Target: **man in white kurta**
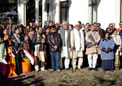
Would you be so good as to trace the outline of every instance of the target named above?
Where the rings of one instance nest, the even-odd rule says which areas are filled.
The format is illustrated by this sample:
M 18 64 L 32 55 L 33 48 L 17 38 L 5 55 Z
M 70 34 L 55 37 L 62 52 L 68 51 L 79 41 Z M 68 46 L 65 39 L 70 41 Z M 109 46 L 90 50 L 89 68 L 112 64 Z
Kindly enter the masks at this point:
M 72 30 L 71 35 L 71 49 L 74 49 L 75 53 L 74 51 L 73 55 L 74 53 L 72 61 L 73 68 L 74 72 L 77 66 L 79 70 L 80 68 L 81 70 L 81 67 L 83 63 L 83 58 L 84 44 L 84 34 L 82 30 L 81 29 L 80 24 L 76 24 L 74 30 Z M 78 64 L 76 67 L 77 57 L 78 59 Z
M 64 67 L 65 67 L 65 69 L 69 69 L 69 64 L 70 64 L 70 56 L 69 55 L 70 53 L 69 53 L 69 48 L 70 48 L 70 30 L 68 29 L 68 22 L 65 21 L 63 22 L 63 26 L 61 27 L 58 32 L 60 35 L 62 40 L 62 49 L 61 49 L 61 61 L 62 61 L 63 58 L 65 58 L 65 60 L 64 60 Z M 62 64 L 61 65 L 62 66 Z M 62 63 L 62 62 L 61 62 Z

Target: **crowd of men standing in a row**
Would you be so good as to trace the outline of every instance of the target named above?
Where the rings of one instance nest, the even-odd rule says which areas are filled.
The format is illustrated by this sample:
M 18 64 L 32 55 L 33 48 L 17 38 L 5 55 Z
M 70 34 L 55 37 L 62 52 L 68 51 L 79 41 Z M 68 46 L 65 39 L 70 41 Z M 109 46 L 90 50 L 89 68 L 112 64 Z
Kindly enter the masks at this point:
M 8 25 L 3 25 L 0 29 L 0 60 L 6 59 L 5 60 L 9 66 L 9 71 L 8 75 L 11 76 L 11 75 L 15 75 L 15 76 L 23 72 L 23 73 L 30 72 L 31 68 L 30 62 L 28 61 L 28 57 L 25 52 L 21 50 L 24 49 L 35 58 L 34 61 L 34 67 L 36 71 L 47 71 L 46 69 L 50 68 L 54 71 L 59 71 L 62 69 L 69 69 L 71 65 L 72 67 L 74 72 L 76 69 L 82 70 L 83 65 L 83 60 L 85 64 L 88 61 L 84 60 L 84 56 L 88 60 L 89 70 L 97 70 L 97 65 L 100 64 L 104 71 L 105 70 L 119 70 L 120 66 L 120 57 L 122 53 L 122 22 L 120 22 L 120 28 L 115 28 L 115 24 L 113 23 L 109 24 L 109 25 L 106 30 L 102 29 L 100 23 L 88 24 L 90 23 L 84 24 L 86 25 L 80 23 L 80 21 L 76 22 L 74 26 L 65 21 L 63 24 L 57 24 L 59 23 L 54 24 L 50 21 L 47 21 L 45 26 L 43 28 L 41 27 L 30 26 L 24 27 L 23 26 L 19 24 L 15 25 L 14 24 L 11 30 Z M 3 66 L 0 66 L 0 69 L 2 69 Z M 100 61 L 101 59 L 101 63 L 99 63 Z

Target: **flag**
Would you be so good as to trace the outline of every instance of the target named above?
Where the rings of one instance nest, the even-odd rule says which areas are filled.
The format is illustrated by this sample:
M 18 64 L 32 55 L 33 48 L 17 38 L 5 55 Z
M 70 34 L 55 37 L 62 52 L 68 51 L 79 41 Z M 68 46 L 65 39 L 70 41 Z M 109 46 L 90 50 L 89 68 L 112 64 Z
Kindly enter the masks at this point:
M 29 60 L 32 65 L 34 65 L 34 60 L 35 58 L 31 55 L 29 51 L 25 49 L 23 49 L 23 53 L 24 52 L 26 56 Z

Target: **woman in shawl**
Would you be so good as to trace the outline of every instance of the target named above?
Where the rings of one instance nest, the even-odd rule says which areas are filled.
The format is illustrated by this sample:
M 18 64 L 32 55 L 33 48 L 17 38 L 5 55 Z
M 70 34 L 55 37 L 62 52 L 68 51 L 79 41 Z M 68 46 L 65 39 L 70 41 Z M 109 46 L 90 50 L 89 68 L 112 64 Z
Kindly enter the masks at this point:
M 101 50 L 101 53 L 102 65 L 101 65 L 103 69 L 103 70 L 107 71 L 105 70 L 112 70 L 113 72 L 114 66 L 114 48 L 115 44 L 114 40 L 110 37 L 110 33 L 106 32 L 105 34 L 105 38 L 101 39 L 99 46 Z

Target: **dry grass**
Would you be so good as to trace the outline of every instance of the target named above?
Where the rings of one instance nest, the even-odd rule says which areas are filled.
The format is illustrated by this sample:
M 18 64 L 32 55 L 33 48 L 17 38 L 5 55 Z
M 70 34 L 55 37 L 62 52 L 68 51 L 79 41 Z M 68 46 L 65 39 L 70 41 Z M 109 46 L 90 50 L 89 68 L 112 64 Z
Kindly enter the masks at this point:
M 68 70 L 64 70 L 60 72 L 55 71 L 53 72 L 50 71 L 46 72 L 34 72 L 34 71 L 30 73 L 26 74 L 22 74 L 18 77 L 11 77 L 7 79 L 0 79 L 0 86 L 122 86 L 122 78 L 121 73 L 122 75 L 122 69 L 118 71 L 111 72 L 111 71 L 104 72 L 100 67 L 98 70 L 99 71 L 90 71 L 86 68 L 85 67 L 82 71 L 78 70 L 77 71 L 72 73 L 72 69 Z

